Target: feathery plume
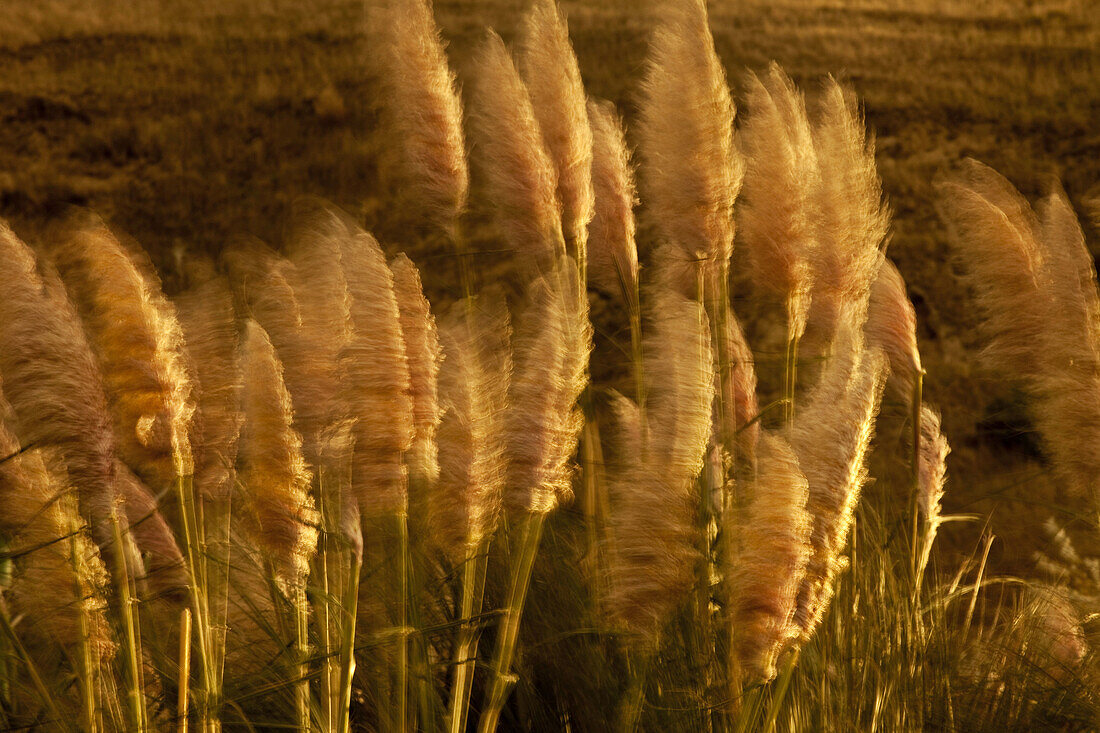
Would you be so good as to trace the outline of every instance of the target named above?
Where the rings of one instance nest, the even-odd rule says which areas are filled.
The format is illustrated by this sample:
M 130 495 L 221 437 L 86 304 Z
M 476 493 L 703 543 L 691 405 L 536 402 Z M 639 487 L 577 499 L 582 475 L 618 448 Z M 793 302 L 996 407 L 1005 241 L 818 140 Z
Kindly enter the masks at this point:
M 648 389 L 647 417 L 649 424 L 644 443 L 630 464 L 610 477 L 610 520 L 613 550 L 610 554 L 610 591 L 606 605 L 615 623 L 644 638 L 653 639 L 692 583 L 697 562 L 697 502 L 692 485 L 701 471 L 711 431 L 711 415 L 715 385 L 708 321 L 703 307 L 673 291 L 655 292 L 652 327 L 647 343 Z M 622 448 L 639 441 L 636 406 L 617 409 L 623 419 Z
M 382 123 L 391 141 L 385 148 L 387 165 L 396 180 L 394 190 L 403 191 L 409 207 L 418 210 L 423 217 L 453 236 L 457 220 L 466 203 L 469 186 L 469 174 L 462 128 L 462 104 L 457 92 L 455 76 L 449 68 L 442 40 L 433 18 L 430 3 L 425 0 L 390 0 L 373 26 L 378 29 L 371 55 L 379 76 L 383 106 Z
M 50 252 L 68 291 L 84 323 L 103 376 L 121 458 L 157 492 L 173 485 L 178 476 L 191 475 L 193 468 L 188 436 L 193 409 L 190 380 L 185 367 L 182 335 L 175 313 L 156 283 L 146 279 L 117 238 L 99 218 L 90 213 L 73 219 L 58 235 Z
M 771 65 L 766 82 L 750 72 L 747 81 L 749 114 L 740 127 L 747 160 L 744 185 L 740 199 L 741 236 L 758 281 L 773 289 L 786 299 L 789 331 L 794 339 L 800 338 L 805 328 L 809 310 L 812 279 L 812 258 L 818 242 L 811 207 L 820 181 L 820 172 L 801 93 L 775 63 Z
M 241 364 L 244 377 L 241 398 L 245 419 L 240 438 L 240 478 L 245 491 L 245 510 L 251 520 L 244 525 L 254 544 L 270 556 L 282 582 L 289 584 L 300 582 L 307 574 L 309 560 L 316 548 L 318 519 L 309 492 L 311 476 L 301 452 L 302 442 L 300 435 L 292 428 L 292 403 L 283 381 L 283 370 L 268 336 L 258 322 L 247 320 L 242 338 Z
M 590 129 L 584 89 L 577 61 L 570 42 L 566 22 L 555 0 L 535 0 L 524 21 L 519 46 L 519 66 L 548 153 L 556 169 L 558 198 L 562 208 L 562 226 L 567 249 L 578 262 L 585 262 L 589 223 L 593 217 L 594 199 L 592 174 L 593 154 L 593 133 Z
M 439 478 L 439 468 L 436 435 L 440 420 L 440 409 L 437 383 L 442 355 L 435 319 L 431 312 L 430 304 L 424 294 L 418 269 L 406 255 L 400 254 L 391 261 L 390 267 L 394 280 L 394 294 L 399 307 L 401 329 L 404 339 L 409 374 L 415 431 L 415 436 L 406 461 L 412 476 L 420 484 L 430 484 Z
M 813 518 L 811 541 L 813 552 L 798 598 L 796 621 L 805 638 L 812 634 L 824 613 L 832 594 L 834 578 L 845 562 L 841 555 L 846 545 L 854 511 L 867 476 L 865 459 L 871 440 L 886 374 L 886 356 L 879 350 L 863 351 L 861 335 L 854 324 L 846 324 L 839 337 L 838 351 L 827 364 L 806 408 L 802 410 L 791 427 L 790 442 L 809 485 L 808 509 Z
M 869 345 L 883 349 L 889 359 L 891 374 L 889 382 L 901 398 L 908 400 L 911 396 L 917 380 L 923 371 L 916 335 L 916 313 L 907 294 L 905 283 L 900 273 L 892 262 L 884 258 L 879 266 L 877 277 L 872 284 L 864 334 Z
M 637 128 L 643 167 L 643 193 L 660 237 L 673 247 L 662 250 L 670 260 L 665 266 L 680 274 L 675 278 L 683 295 L 696 296 L 696 261 L 703 260 L 708 271 L 715 276 L 724 271 L 732 252 L 734 234 L 732 212 L 742 181 L 744 164 L 733 140 L 734 109 L 722 65 L 715 51 L 704 0 L 685 0 L 669 10 L 664 22 L 652 35 L 643 83 Z
M 818 217 L 815 247 L 812 254 L 815 273 L 810 319 L 818 323 L 825 342 L 831 344 L 841 319 L 848 319 L 862 324 L 866 314 L 867 301 L 865 295 L 880 271 L 881 251 L 889 230 L 889 213 L 883 202 L 882 188 L 875 165 L 873 137 L 867 134 L 853 94 L 830 77 L 824 85 L 821 113 L 813 132 L 813 144 L 820 175 L 814 194 Z
M 1041 372 L 1041 360 L 1035 359 L 1035 351 L 1049 325 L 1042 305 L 1041 279 L 1044 266 L 1044 254 L 1035 234 L 1037 223 L 1030 207 L 1003 177 L 976 161 L 968 160 L 959 179 L 938 181 L 939 207 L 957 256 L 965 263 L 964 281 L 976 292 L 975 304 L 981 315 L 977 325 L 984 335 L 983 360 L 1002 373 L 1024 379 L 1037 379 Z
M 493 202 L 497 223 L 505 241 L 520 257 L 521 268 L 530 277 L 548 270 L 565 251 L 561 220 L 561 206 L 557 194 L 557 173 L 542 141 L 542 135 L 527 91 L 501 38 L 494 32 L 490 31 L 475 60 L 468 119 L 476 169 L 485 182 L 487 198 Z
M 639 269 L 636 243 L 634 208 L 637 202 L 634 174 L 620 119 L 611 103 L 589 100 L 588 116 L 592 130 L 593 144 L 592 181 L 594 192 L 594 212 L 589 228 L 589 245 L 587 255 L 587 275 L 591 284 L 611 295 L 621 294 L 628 308 L 637 311 Z
M 549 280 L 540 278 L 528 284 L 526 302 L 517 320 L 513 347 L 515 366 L 510 388 L 510 402 L 507 414 L 508 492 L 505 498 L 508 509 L 517 512 L 545 513 L 550 511 L 561 501 L 571 497 L 572 470 L 571 462 L 585 417 L 576 404 L 587 383 L 587 364 L 592 345 L 592 333 L 586 310 L 580 306 L 583 290 L 572 260 L 559 264 Z
M 39 272 L 34 255 L 5 223 L 0 222 L 0 282 L 5 283 L 6 293 L 0 300 L 0 377 L 5 385 L 5 393 L 16 418 L 14 423 L 21 445 L 55 446 L 63 454 L 72 482 L 77 488 L 81 512 L 86 518 L 99 548 L 113 541 L 110 518 L 117 494 L 115 487 L 115 442 L 100 374 L 80 321 L 55 274 Z
M 238 440 L 241 427 L 240 396 L 242 381 L 239 360 L 239 343 L 232 296 L 228 282 L 221 276 L 212 276 L 177 297 L 174 301 L 185 339 L 196 396 L 196 413 L 193 421 L 192 444 L 195 462 L 194 486 L 201 496 L 209 500 L 227 501 L 232 493 Z
M 940 415 L 928 405 L 922 405 L 920 413 L 920 445 L 918 465 L 917 505 L 920 512 L 930 526 L 930 531 L 934 537 L 937 525 L 941 523 L 940 512 L 946 477 L 946 460 L 951 450 L 948 442 L 941 429 Z
M 437 435 L 439 450 L 440 477 L 436 488 L 427 504 L 429 535 L 454 566 L 458 566 L 495 528 L 502 504 L 506 467 L 502 418 L 505 413 L 511 369 L 511 330 L 507 308 L 501 295 L 490 292 L 453 306 L 439 333 L 445 355 L 439 374 L 439 396 L 443 412 Z
M 342 356 L 343 376 L 350 416 L 357 419 L 354 431 L 355 442 L 352 469 L 352 484 L 364 518 L 405 512 L 407 508 L 407 473 L 403 458 L 416 436 L 414 405 L 411 395 L 411 382 L 393 277 L 378 242 L 369 233 L 360 230 L 339 241 L 351 300 L 349 313 L 354 332 Z
M 729 610 L 729 621 L 736 636 L 735 652 L 744 677 L 749 682 L 767 681 L 776 677 L 776 657 L 801 631 L 793 622 L 798 594 L 812 551 L 810 536 L 812 518 L 806 510 L 809 493 L 809 485 L 789 444 L 781 436 L 764 431 L 760 436 L 756 479 L 750 487 L 751 497 L 739 530 L 739 546 L 727 572 L 731 589 L 732 606 Z

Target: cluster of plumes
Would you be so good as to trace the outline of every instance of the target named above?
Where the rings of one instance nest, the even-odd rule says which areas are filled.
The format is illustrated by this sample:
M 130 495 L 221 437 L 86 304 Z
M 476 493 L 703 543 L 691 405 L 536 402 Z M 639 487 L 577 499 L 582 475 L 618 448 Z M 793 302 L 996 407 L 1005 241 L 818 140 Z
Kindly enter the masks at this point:
M 93 666 L 110 660 L 115 650 L 106 613 L 107 572 L 77 510 L 72 483 L 54 449 L 30 449 L 17 455 L 20 445 L 9 425 L 14 416 L 0 393 L 0 459 L 0 517 L 0 531 L 8 538 L 5 550 L 15 563 L 10 586 L 5 589 L 5 599 L 0 599 L 0 612 L 23 620 L 18 629 L 40 665 L 49 657 L 48 648 L 55 644 L 77 660 L 84 644 Z
M 1004 376 L 1021 384 L 1031 396 L 1030 411 L 1050 462 L 1073 494 L 1100 503 L 1100 455 L 1095 448 L 1100 445 L 1100 302 L 1094 265 L 1073 209 L 1064 192 L 1056 188 L 1034 210 L 1007 180 L 987 167 L 971 159 L 955 177 L 938 182 L 941 213 L 948 226 L 957 255 L 965 266 L 965 280 L 974 292 L 985 343 L 983 354 L 988 364 Z

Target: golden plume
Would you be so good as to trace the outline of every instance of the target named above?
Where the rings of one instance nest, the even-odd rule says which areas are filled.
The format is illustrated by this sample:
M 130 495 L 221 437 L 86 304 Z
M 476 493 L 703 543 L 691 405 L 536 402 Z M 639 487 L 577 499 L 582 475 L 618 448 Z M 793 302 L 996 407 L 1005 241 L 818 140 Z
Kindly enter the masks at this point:
M 813 144 L 820 173 L 815 202 L 818 210 L 817 245 L 813 253 L 815 281 L 810 320 L 816 322 L 825 343 L 832 343 L 840 319 L 849 319 L 860 323 L 864 320 L 867 302 L 864 296 L 878 274 L 882 248 L 889 230 L 889 212 L 884 204 L 882 188 L 875 165 L 873 137 L 867 134 L 852 91 L 830 78 L 825 83 L 821 103 L 821 113 L 813 132 Z
M 115 651 L 107 611 L 108 575 L 97 550 L 86 532 L 73 500 L 74 491 L 60 462 L 50 449 L 33 449 L 14 455 L 21 446 L 8 426 L 14 415 L 0 394 L 0 457 L 7 458 L 0 463 L 0 530 L 6 537 L 5 553 L 14 560 L 13 577 L 4 594 L 12 603 L 12 610 L 32 621 L 22 631 L 33 644 L 51 642 L 59 645 L 77 660 L 82 641 L 87 644 L 93 666 L 109 662 Z M 81 615 L 85 625 L 82 639 Z
M 704 0 L 685 0 L 674 5 L 652 36 L 642 88 L 637 129 L 643 166 L 642 187 L 645 200 L 660 238 L 672 246 L 661 250 L 670 260 L 665 266 L 678 273 L 675 279 L 682 294 L 693 298 L 696 293 L 696 260 L 704 260 L 708 276 L 708 299 L 718 297 L 718 289 L 711 284 L 723 273 L 732 253 L 734 231 L 732 213 L 743 175 L 743 161 L 733 141 L 734 109 L 722 65 L 715 51 Z
M 0 222 L 0 282 L 5 283 L 6 293 L 0 300 L 0 378 L 15 416 L 14 427 L 22 446 L 50 446 L 59 448 L 78 493 L 81 513 L 86 517 L 96 542 L 101 548 L 113 541 L 110 519 L 117 494 L 115 484 L 115 442 L 100 375 L 81 323 L 54 272 L 40 273 L 33 253 L 4 222 Z
M 197 394 L 192 444 L 195 462 L 194 485 L 200 496 L 210 500 L 227 501 L 232 493 L 238 440 L 243 417 L 240 412 L 240 393 L 242 382 L 239 359 L 239 342 L 231 290 L 225 277 L 212 275 L 174 299 L 189 355 L 194 388 Z
M 758 417 L 759 409 L 756 392 L 757 382 L 754 356 L 736 316 L 731 309 L 725 317 L 724 329 L 718 333 L 715 354 L 718 360 L 717 369 L 720 376 L 718 402 L 725 414 L 715 414 L 716 433 L 725 447 L 737 446 L 739 460 L 744 461 L 747 466 L 752 466 L 760 433 L 759 422 L 752 422 Z
M 828 606 L 837 572 L 844 567 L 846 561 L 842 556 L 862 487 L 867 477 L 865 461 L 871 441 L 886 375 L 887 360 L 881 350 L 864 351 L 860 332 L 854 324 L 844 323 L 840 333 L 837 351 L 827 363 L 806 407 L 799 413 L 790 430 L 790 442 L 809 485 L 808 509 L 813 519 L 811 542 L 814 550 L 799 592 L 796 621 L 805 638 L 812 634 Z
M 59 231 L 50 252 L 68 291 L 81 316 L 103 375 L 121 458 L 157 493 L 173 486 L 177 476 L 191 475 L 193 467 L 188 436 L 193 409 L 190 380 L 186 371 L 182 335 L 174 310 L 160 291 L 158 283 L 147 279 L 118 239 L 98 217 L 89 213 L 75 216 Z
M 418 269 L 406 255 L 400 254 L 391 261 L 390 267 L 394 280 L 394 293 L 399 307 L 400 323 L 405 345 L 409 374 L 415 431 L 415 437 L 406 460 L 412 479 L 421 486 L 429 485 L 439 478 L 439 467 L 436 435 L 441 415 L 437 383 L 442 355 L 435 319 L 431 312 L 430 304 L 424 294 Z
M 403 459 L 415 437 L 414 403 L 411 397 L 411 382 L 400 318 L 400 310 L 394 291 L 394 280 L 378 242 L 367 232 L 359 230 L 340 240 L 341 254 L 351 298 L 349 311 L 353 332 L 342 356 L 344 388 L 350 416 L 357 419 L 354 430 L 354 456 L 352 466 L 352 484 L 364 519 L 407 511 L 407 473 Z
M 588 382 L 587 367 L 592 344 L 592 332 L 586 309 L 581 306 L 584 291 L 571 258 L 564 257 L 547 279 L 539 278 L 528 284 L 525 303 L 516 321 L 513 348 L 515 364 L 510 389 L 510 404 L 507 412 L 508 490 L 504 501 L 510 511 L 540 513 L 550 512 L 560 501 L 571 498 L 572 463 L 584 417 L 577 403 Z
M 625 425 L 619 454 L 641 442 L 630 463 L 609 478 L 611 545 L 609 555 L 610 590 L 606 606 L 615 624 L 652 641 L 691 586 L 698 561 L 698 498 L 693 485 L 703 466 L 711 430 L 711 414 L 715 391 L 715 376 L 708 321 L 703 307 L 673 291 L 656 291 L 653 295 L 652 327 L 647 338 L 648 391 L 647 415 L 649 426 L 639 439 L 638 414 L 623 397 L 616 411 Z
M 258 322 L 247 320 L 242 338 L 241 362 L 243 374 L 242 409 L 245 419 L 240 438 L 239 459 L 241 483 L 244 489 L 246 520 L 242 525 L 253 543 L 269 555 L 281 581 L 290 584 L 301 582 L 308 572 L 309 561 L 316 549 L 318 520 L 309 491 L 311 476 L 302 454 L 302 439 L 292 426 L 292 403 L 283 381 L 283 370 L 268 336 Z
M 491 291 L 453 306 L 441 327 L 440 334 L 444 357 L 439 373 L 439 397 L 443 412 L 437 434 L 440 470 L 439 480 L 427 505 L 429 536 L 454 566 L 458 566 L 495 530 L 502 503 L 506 469 L 503 423 L 512 368 L 510 344 L 511 330 L 507 308 L 502 296 Z
M 381 83 L 382 122 L 390 142 L 385 147 L 384 163 L 395 179 L 394 190 L 403 191 L 402 208 L 410 208 L 453 236 L 458 216 L 465 206 L 469 187 L 469 174 L 462 128 L 462 106 L 428 0 L 388 0 L 386 7 L 375 19 L 375 43 L 369 56 L 373 61 Z
M 621 120 L 610 102 L 590 101 L 587 109 L 593 137 L 592 181 L 595 197 L 594 214 L 589 227 L 589 245 L 587 255 L 587 275 L 590 283 L 611 295 L 621 294 L 629 310 L 637 311 L 639 269 L 635 233 L 636 226 L 634 212 L 637 199 L 633 168 L 625 141 Z
M 918 468 L 917 497 L 917 506 L 933 534 L 940 521 L 940 506 L 946 479 L 946 460 L 951 450 L 950 446 L 941 429 L 940 415 L 928 405 L 922 405 L 920 416 L 920 444 Z
M 748 76 L 747 102 L 749 113 L 740 127 L 747 160 L 745 179 L 740 200 L 741 237 L 758 281 L 773 289 L 786 300 L 788 328 L 792 338 L 800 338 L 805 329 L 810 305 L 810 291 L 813 277 L 812 264 L 817 238 L 812 206 L 820 181 L 817 159 L 802 96 L 779 66 L 773 63 L 764 82 L 753 73 Z
M 116 476 L 118 491 L 125 501 L 125 517 L 133 540 L 144 559 L 144 577 L 153 593 L 179 603 L 184 603 L 186 591 L 191 581 L 183 556 L 172 530 L 158 508 L 158 500 L 133 472 L 119 460 L 116 464 Z M 130 573 L 140 577 L 140 568 L 130 568 Z
M 585 93 L 576 57 L 570 42 L 566 22 L 555 0 L 535 0 L 525 18 L 519 44 L 519 65 L 544 142 L 557 174 L 557 193 L 562 209 L 562 225 L 567 250 L 578 262 L 585 263 L 589 223 L 593 217 L 594 199 L 592 174 L 593 156 L 593 134 L 589 124 Z
M 734 653 L 746 682 L 753 683 L 775 678 L 777 656 L 801 631 L 793 622 L 798 594 L 812 551 L 810 536 L 812 518 L 806 509 L 809 493 L 809 485 L 789 444 L 781 436 L 764 431 L 759 440 L 756 477 L 749 487 L 750 497 L 738 529 L 738 546 L 727 570 L 732 602 L 728 618 L 735 637 Z
M 529 278 L 553 268 L 553 263 L 565 252 L 561 220 L 561 206 L 557 194 L 557 173 L 543 144 L 542 135 L 528 93 L 501 38 L 490 30 L 474 61 L 468 120 L 476 170 L 484 182 L 487 199 L 492 202 L 498 226 L 507 245 L 516 252 L 521 269 Z
M 880 264 L 877 276 L 872 285 L 864 332 L 868 345 L 883 349 L 889 359 L 891 374 L 889 383 L 901 399 L 909 400 L 918 379 L 923 371 L 916 335 L 916 313 L 907 294 L 905 282 L 893 263 L 884 258 Z

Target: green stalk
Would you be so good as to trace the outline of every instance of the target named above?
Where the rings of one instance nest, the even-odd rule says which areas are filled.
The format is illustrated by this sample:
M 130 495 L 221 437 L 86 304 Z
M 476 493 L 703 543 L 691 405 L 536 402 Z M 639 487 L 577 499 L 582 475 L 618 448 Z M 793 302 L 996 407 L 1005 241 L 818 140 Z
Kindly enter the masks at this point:
M 200 516 L 201 510 L 197 507 L 189 476 L 178 476 L 176 483 L 186 557 L 192 576 L 192 581 L 189 585 L 189 593 L 192 606 L 194 628 L 197 636 L 203 684 L 202 704 L 198 707 L 199 729 L 207 733 L 217 733 L 220 729 L 217 714 L 219 695 L 211 635 L 209 609 L 207 601 L 207 583 L 204 533 Z
M 408 696 L 409 638 L 408 631 L 409 609 L 408 597 L 409 587 L 408 578 L 410 563 L 410 552 L 407 516 L 404 512 L 395 517 L 399 538 L 399 550 L 397 574 L 398 615 L 397 686 L 397 717 L 399 728 L 407 731 L 410 727 L 408 716 Z
M 177 717 L 177 732 L 182 733 L 187 733 L 188 729 L 190 670 L 191 642 L 191 616 L 189 608 L 185 608 L 181 611 L 180 620 L 180 638 Z
M 345 553 L 351 557 L 341 609 L 342 622 L 340 627 L 341 641 L 339 664 L 339 692 L 336 727 L 337 733 L 347 733 L 350 729 L 350 709 L 352 686 L 355 668 L 354 648 L 359 586 L 360 562 L 349 549 Z
M 79 681 L 81 697 L 81 716 L 82 730 L 95 733 L 100 729 L 97 722 L 97 705 L 95 679 L 96 670 L 90 643 L 90 622 L 86 605 L 84 601 L 86 590 L 81 581 L 80 552 L 77 541 L 79 530 L 74 521 L 69 524 L 69 559 L 73 574 L 73 585 L 75 597 L 78 602 L 77 607 L 80 639 L 79 652 Z
M 452 686 L 448 717 L 450 733 L 460 733 L 466 729 L 480 630 L 473 619 L 481 612 L 488 561 L 488 539 L 484 539 L 468 556 L 462 567 L 462 593 L 458 641 L 455 646 L 455 678 Z
M 310 706 L 309 673 L 308 612 L 308 607 L 304 588 L 300 586 L 294 589 L 295 637 L 298 664 L 295 691 L 295 707 L 297 723 L 300 731 L 309 731 L 311 727 Z
M 511 666 L 515 653 L 526 595 L 528 590 L 546 516 L 543 512 L 528 513 L 520 522 L 520 538 L 519 554 L 510 579 L 507 601 L 498 631 L 496 648 L 491 662 L 492 672 L 492 682 L 478 726 L 479 733 L 491 733 L 495 731 L 502 711 L 515 678 L 511 673 Z
M 131 590 L 123 537 L 116 510 L 112 507 L 111 520 L 114 539 L 112 545 L 114 553 L 115 577 L 119 601 L 123 631 L 127 680 L 127 698 L 130 714 L 130 722 L 136 732 L 147 731 L 148 720 L 145 706 L 141 667 L 140 637 L 136 634 L 137 624 L 135 601 Z

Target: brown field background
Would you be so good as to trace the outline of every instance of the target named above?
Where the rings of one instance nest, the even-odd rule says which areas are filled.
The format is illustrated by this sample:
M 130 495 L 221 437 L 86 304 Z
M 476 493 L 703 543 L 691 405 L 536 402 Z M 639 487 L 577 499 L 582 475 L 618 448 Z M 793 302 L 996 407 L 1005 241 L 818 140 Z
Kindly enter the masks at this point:
M 366 32 L 369 12 L 359 1 L 228 0 L 217 3 L 141 0 L 126 4 L 99 0 L 11 0 L 0 5 L 0 214 L 30 241 L 71 203 L 92 207 L 144 246 L 164 273 L 169 290 L 179 263 L 196 252 L 215 254 L 232 237 L 248 233 L 278 243 L 294 201 L 304 195 L 320 195 L 354 213 L 384 237 L 389 250 L 406 249 L 421 268 L 428 292 L 439 302 L 455 294 L 454 258 L 429 242 L 397 244 L 400 217 L 377 173 L 376 84 L 363 69 L 372 49 Z M 1083 506 L 1068 504 L 1044 472 L 1018 396 L 978 368 L 968 297 L 956 279 L 932 196 L 932 179 L 968 155 L 988 163 L 1034 197 L 1057 175 L 1080 213 L 1100 188 L 1100 16 L 1091 0 L 876 0 L 779 2 L 722 0 L 710 3 L 711 25 L 736 99 L 744 73 L 776 59 L 812 97 L 818 81 L 829 72 L 850 81 L 864 102 L 867 122 L 877 136 L 878 166 L 895 215 L 889 254 L 907 279 L 918 314 L 927 378 L 926 396 L 943 410 L 945 430 L 953 445 L 945 510 L 993 516 L 993 562 L 1002 569 L 1026 570 L 1032 550 L 1044 541 L 1038 528 L 1049 515 L 1082 528 Z M 588 92 L 614 100 L 631 123 L 634 96 L 657 6 L 633 1 L 563 1 Z M 489 24 L 510 41 L 525 4 L 518 1 L 437 0 L 436 11 L 458 74 Z M 944 533 L 955 549 L 970 550 L 984 524 L 952 524 Z M 765 372 L 770 354 L 766 334 L 750 333 Z M 883 421 L 878 442 L 900 440 L 900 421 Z M 1084 225 L 1094 254 L 1100 246 L 1097 230 Z M 484 267 L 499 267 L 498 258 L 485 256 Z

